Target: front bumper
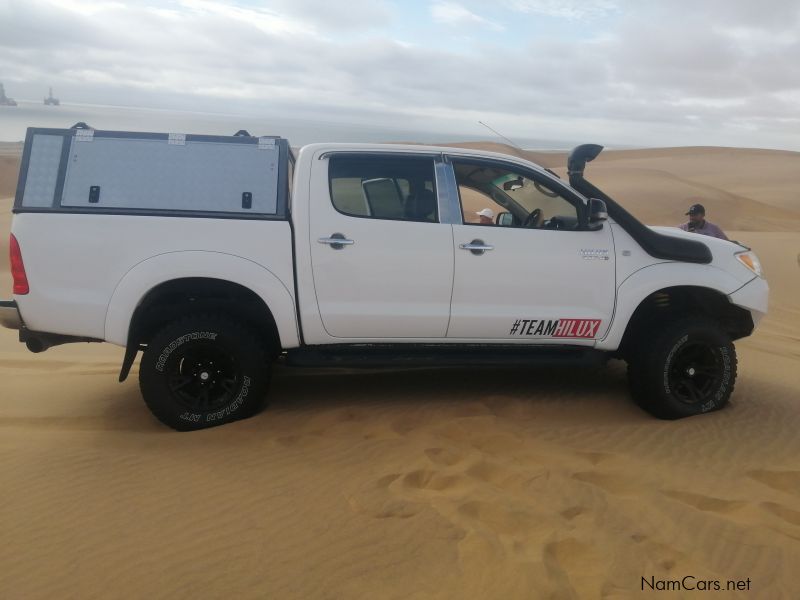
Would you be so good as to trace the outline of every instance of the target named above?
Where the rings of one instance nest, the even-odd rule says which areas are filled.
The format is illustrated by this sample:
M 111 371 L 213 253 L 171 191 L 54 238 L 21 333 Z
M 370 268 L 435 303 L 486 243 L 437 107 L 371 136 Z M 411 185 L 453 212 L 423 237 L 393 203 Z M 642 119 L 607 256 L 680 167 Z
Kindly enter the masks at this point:
M 755 278 L 728 296 L 732 303 L 750 311 L 753 319 L 754 326 L 757 326 L 759 322 L 766 314 L 768 310 L 769 287 L 765 279 L 756 276 Z
M 10 301 L 0 301 L 0 326 L 11 329 L 15 329 L 18 330 L 23 328 L 23 322 L 18 309 L 16 302 L 12 300 Z

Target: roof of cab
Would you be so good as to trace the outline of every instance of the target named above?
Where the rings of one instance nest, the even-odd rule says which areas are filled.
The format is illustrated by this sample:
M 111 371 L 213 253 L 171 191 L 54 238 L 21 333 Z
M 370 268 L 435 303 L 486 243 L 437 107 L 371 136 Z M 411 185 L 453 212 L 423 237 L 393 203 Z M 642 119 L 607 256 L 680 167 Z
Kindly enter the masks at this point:
M 405 144 L 347 143 L 315 143 L 300 147 L 300 153 L 309 153 L 313 155 L 331 152 L 370 152 L 437 154 L 445 154 L 453 156 L 468 156 L 501 160 L 535 168 L 538 172 L 547 173 L 543 167 L 529 160 L 512 155 L 489 151 L 457 147 Z

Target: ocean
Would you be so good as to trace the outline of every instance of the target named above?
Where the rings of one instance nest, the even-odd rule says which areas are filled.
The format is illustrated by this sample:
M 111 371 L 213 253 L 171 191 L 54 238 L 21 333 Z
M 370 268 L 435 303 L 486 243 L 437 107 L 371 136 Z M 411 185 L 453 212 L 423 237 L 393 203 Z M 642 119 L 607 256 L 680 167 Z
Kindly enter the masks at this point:
M 467 141 L 490 141 L 507 143 L 475 123 L 466 123 L 463 131 L 446 131 L 411 129 L 330 121 L 306 120 L 281 116 L 269 117 L 145 108 L 63 103 L 59 106 L 46 106 L 39 102 L 18 101 L 17 107 L 0 106 L 0 141 L 12 142 L 24 140 L 27 127 L 68 128 L 81 120 L 96 129 L 110 130 L 187 133 L 196 134 L 231 135 L 242 129 L 253 135 L 277 135 L 288 139 L 294 147 L 316 142 L 400 142 L 437 143 Z M 510 135 L 518 145 L 528 149 L 551 150 L 563 150 L 572 147 L 571 143 L 542 140 L 516 139 Z

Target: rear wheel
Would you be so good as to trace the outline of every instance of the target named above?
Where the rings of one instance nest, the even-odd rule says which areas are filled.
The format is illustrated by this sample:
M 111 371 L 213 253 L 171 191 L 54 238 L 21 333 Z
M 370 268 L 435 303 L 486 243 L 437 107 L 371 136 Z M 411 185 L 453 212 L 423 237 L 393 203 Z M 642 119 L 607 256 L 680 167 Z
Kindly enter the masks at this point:
M 222 424 L 250 416 L 256 413 L 260 408 L 269 383 L 270 369 L 269 354 L 259 339 L 243 324 L 220 315 L 190 315 L 167 325 L 153 337 L 143 355 L 139 373 L 140 388 L 146 404 L 161 422 L 177 430 L 195 430 Z
M 734 346 L 727 334 L 712 320 L 698 317 L 686 317 L 667 322 L 654 331 L 648 332 L 647 336 L 640 336 L 628 360 L 629 384 L 633 398 L 640 406 L 655 416 L 665 419 L 676 419 L 721 409 L 727 403 L 733 390 L 737 373 L 737 360 Z

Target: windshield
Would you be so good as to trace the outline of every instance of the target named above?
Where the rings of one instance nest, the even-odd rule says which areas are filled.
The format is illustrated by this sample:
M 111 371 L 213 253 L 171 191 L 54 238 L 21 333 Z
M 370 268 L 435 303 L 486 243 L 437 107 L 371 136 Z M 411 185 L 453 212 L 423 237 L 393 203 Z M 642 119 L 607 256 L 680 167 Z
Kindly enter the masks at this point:
M 537 208 L 542 209 L 546 215 L 556 214 L 558 210 L 563 210 L 563 200 L 558 193 L 552 191 L 542 184 L 511 173 L 507 173 L 491 181 L 491 185 L 497 189 L 501 190 L 528 213 Z

